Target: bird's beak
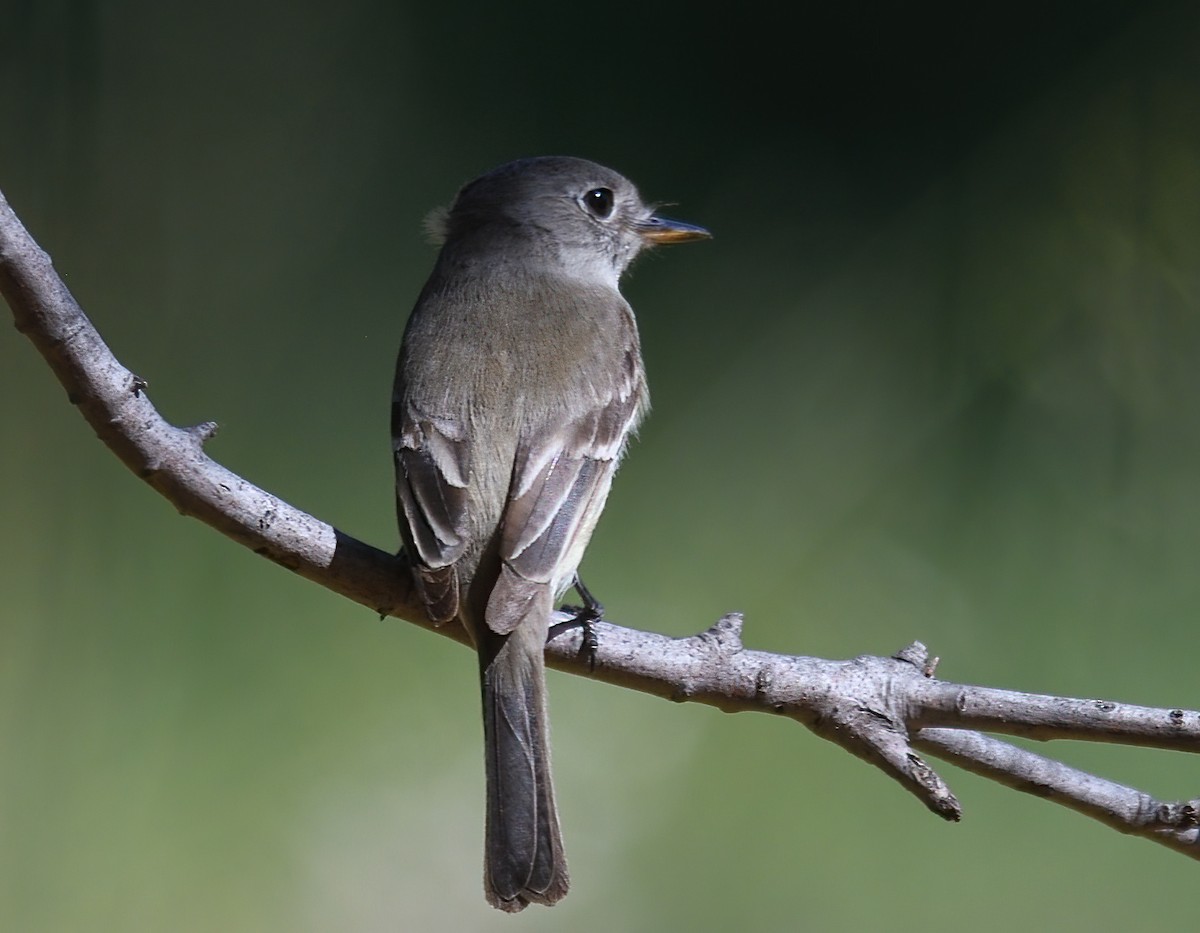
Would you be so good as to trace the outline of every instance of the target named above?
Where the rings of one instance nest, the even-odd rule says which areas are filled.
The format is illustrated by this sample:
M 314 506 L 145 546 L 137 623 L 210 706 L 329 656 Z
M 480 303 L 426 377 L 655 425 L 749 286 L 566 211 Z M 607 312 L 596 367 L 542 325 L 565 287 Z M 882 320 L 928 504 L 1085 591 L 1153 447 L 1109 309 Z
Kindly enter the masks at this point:
M 637 233 L 650 244 L 667 244 L 682 243 L 711 238 L 712 234 L 706 228 L 657 216 L 652 216 L 636 225 Z

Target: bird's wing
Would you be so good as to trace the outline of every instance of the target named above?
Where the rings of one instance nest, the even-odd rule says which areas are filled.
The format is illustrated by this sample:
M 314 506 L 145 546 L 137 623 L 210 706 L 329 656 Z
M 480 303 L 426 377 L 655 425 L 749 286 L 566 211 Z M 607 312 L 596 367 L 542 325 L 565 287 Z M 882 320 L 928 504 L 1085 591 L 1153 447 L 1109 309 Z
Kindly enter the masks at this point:
M 398 388 L 392 414 L 392 431 L 396 469 L 397 505 L 404 542 L 412 560 L 430 616 L 434 621 L 448 621 L 458 614 L 459 589 L 455 564 L 466 548 L 467 479 L 470 474 L 470 449 L 462 423 L 419 412 L 405 396 L 402 388 Z
M 501 571 L 486 608 L 486 625 L 497 634 L 506 634 L 522 620 L 539 591 L 550 585 L 557 595 L 570 584 L 604 504 L 629 433 L 637 426 L 646 404 L 644 380 L 636 345 L 631 343 L 621 371 L 607 399 L 580 413 L 564 413 L 523 438 L 517 449 L 512 482 L 500 532 Z

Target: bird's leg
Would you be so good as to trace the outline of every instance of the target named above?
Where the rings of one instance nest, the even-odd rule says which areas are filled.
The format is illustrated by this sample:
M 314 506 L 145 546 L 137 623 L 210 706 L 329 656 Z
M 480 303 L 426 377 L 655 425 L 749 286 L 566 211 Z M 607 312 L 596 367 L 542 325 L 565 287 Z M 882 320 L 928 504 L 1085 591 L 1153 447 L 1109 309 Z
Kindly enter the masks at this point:
M 594 670 L 598 643 L 594 623 L 603 619 L 603 606 L 583 583 L 580 577 L 576 574 L 573 587 L 584 602 L 582 606 L 563 606 L 561 610 L 572 614 L 574 618 L 552 626 L 549 632 L 548 641 L 568 630 L 577 626 L 582 628 L 582 636 L 580 648 L 580 656 L 587 656 L 589 670 Z

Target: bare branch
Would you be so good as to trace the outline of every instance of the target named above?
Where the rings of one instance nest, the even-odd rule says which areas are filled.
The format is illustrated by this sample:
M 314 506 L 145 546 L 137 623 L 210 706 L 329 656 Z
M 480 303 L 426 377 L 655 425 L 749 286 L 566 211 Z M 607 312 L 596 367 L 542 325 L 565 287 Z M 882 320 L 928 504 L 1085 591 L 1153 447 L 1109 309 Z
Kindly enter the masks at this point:
M 1200 858 L 1200 800 L 1164 802 L 1131 788 L 1103 779 L 979 733 L 940 729 L 923 729 L 913 738 L 913 744 L 971 771 L 1027 793 L 1054 801 L 1092 817 L 1119 831 L 1148 837 L 1194 858 Z
M 917 643 L 890 657 L 863 657 L 842 661 L 773 654 L 743 648 L 741 616 L 728 614 L 701 635 L 678 639 L 599 622 L 594 671 L 581 655 L 581 634 L 569 628 L 548 644 L 549 663 L 560 669 L 673 700 L 704 703 L 729 712 L 753 710 L 788 716 L 885 771 L 944 819 L 960 818 L 959 800 L 917 752 L 917 748 L 1017 789 L 1045 797 L 1117 828 L 1200 858 L 1199 801 L 1165 802 L 966 729 L 977 729 L 1041 739 L 1069 738 L 1200 752 L 1200 713 L 1012 692 L 943 682 L 932 678 L 935 663 Z M 147 383 L 119 363 L 0 194 L 0 290 L 11 307 L 17 327 L 34 343 L 101 440 L 132 470 L 177 507 L 268 559 L 378 612 L 433 629 L 414 591 L 405 561 L 346 535 L 230 472 L 204 454 L 203 444 L 217 429 L 212 423 L 181 429 L 164 421 L 147 397 Z M 437 630 L 459 641 L 467 640 L 460 627 L 449 625 Z

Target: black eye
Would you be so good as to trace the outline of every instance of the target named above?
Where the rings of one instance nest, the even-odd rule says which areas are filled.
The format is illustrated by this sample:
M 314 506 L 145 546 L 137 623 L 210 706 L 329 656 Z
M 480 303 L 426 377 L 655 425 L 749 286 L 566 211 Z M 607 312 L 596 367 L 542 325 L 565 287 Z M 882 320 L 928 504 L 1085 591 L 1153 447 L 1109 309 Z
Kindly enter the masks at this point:
M 583 202 L 587 209 L 597 217 L 601 219 L 606 219 L 611 215 L 614 204 L 614 195 L 611 189 L 604 187 L 600 187 L 588 191 L 583 197 Z

